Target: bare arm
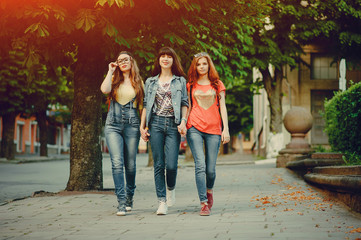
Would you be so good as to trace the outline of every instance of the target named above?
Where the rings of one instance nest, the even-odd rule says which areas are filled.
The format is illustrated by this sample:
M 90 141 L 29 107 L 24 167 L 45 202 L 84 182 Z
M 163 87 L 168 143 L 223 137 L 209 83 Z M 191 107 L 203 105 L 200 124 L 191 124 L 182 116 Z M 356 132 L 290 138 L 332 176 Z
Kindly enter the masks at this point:
M 223 91 L 221 92 L 220 93 L 220 112 L 223 125 L 223 129 L 222 133 L 221 138 L 222 143 L 225 144 L 229 142 L 230 141 L 230 137 L 228 123 L 228 117 L 227 110 L 225 102 L 225 92 Z
M 112 79 L 113 74 L 116 69 L 117 66 L 115 62 L 111 62 L 109 65 L 108 73 L 107 74 L 101 85 L 101 91 L 105 94 L 110 93 L 111 89 Z

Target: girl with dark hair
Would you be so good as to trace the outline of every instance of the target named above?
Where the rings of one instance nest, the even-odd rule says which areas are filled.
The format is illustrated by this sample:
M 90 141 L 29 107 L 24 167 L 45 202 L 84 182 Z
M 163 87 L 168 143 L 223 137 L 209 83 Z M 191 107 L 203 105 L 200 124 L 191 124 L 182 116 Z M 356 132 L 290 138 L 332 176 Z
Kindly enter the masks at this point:
M 156 193 L 159 205 L 157 211 L 157 215 L 167 215 L 168 207 L 174 205 L 175 201 L 175 189 L 177 173 L 178 159 L 179 150 L 181 135 L 185 136 L 186 121 L 184 117 L 187 113 L 188 101 L 185 76 L 179 58 L 173 49 L 169 47 L 163 47 L 159 52 L 154 65 L 153 76 L 147 79 L 145 85 L 145 93 L 143 113 L 142 112 L 140 130 L 143 141 L 150 141 L 154 163 L 154 174 Z
M 202 52 L 195 55 L 188 71 L 188 79 L 187 88 L 189 92 L 191 105 L 187 114 L 187 140 L 193 155 L 195 164 L 195 170 L 196 184 L 201 205 L 200 216 L 209 216 L 213 203 L 213 188 L 216 176 L 216 162 L 221 141 L 224 144 L 230 141 L 227 112 L 225 101 L 225 87 L 221 80 L 210 57 L 207 53 Z
M 133 199 L 134 191 L 136 187 L 135 183 L 136 169 L 136 158 L 140 136 L 139 125 L 140 127 L 140 119 L 139 114 L 142 110 L 143 106 L 144 90 L 144 85 L 141 77 L 139 73 L 139 69 L 135 60 L 129 52 L 122 51 L 115 62 L 109 63 L 109 70 L 101 86 L 101 91 L 106 94 L 109 94 L 108 99 L 110 103 L 105 125 L 105 136 L 110 155 L 112 167 L 112 172 L 118 204 L 117 216 L 122 216 L 126 215 L 126 211 L 130 211 L 133 206 Z M 125 181 L 124 180 L 124 168 L 125 170 Z

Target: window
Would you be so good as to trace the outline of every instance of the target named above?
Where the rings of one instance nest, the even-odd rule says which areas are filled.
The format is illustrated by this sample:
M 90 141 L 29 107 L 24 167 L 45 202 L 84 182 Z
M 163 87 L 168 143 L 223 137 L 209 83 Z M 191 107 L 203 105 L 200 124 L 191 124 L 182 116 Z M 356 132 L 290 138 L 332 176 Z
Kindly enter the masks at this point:
M 328 144 L 328 137 L 327 135 L 324 131 L 325 126 L 325 122 L 322 116 L 321 112 L 324 112 L 324 105 L 325 99 L 331 99 L 333 96 L 336 89 L 334 90 L 311 90 L 311 111 L 313 118 L 313 123 L 311 131 L 311 143 L 314 144 Z
M 23 143 L 24 135 L 23 137 L 24 131 L 24 122 L 20 121 L 17 121 L 17 149 L 16 147 L 18 153 L 19 152 L 23 152 L 24 148 L 23 150 Z
M 48 144 L 55 145 L 56 145 L 56 126 L 50 125 L 48 125 Z
M 311 79 L 333 79 L 331 80 L 337 79 L 337 64 L 333 59 L 333 58 L 324 54 L 312 54 L 311 57 Z

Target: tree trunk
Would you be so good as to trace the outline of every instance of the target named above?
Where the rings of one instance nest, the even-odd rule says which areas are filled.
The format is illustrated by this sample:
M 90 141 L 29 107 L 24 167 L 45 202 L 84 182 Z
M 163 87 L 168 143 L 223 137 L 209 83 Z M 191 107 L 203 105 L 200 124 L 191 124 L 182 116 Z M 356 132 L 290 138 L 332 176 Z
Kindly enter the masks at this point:
M 40 137 L 39 142 L 40 140 L 40 156 L 48 156 L 48 151 L 47 147 L 48 139 L 48 129 L 46 119 L 46 110 L 45 110 L 35 113 L 39 128 Z
M 266 70 L 261 70 L 263 78 L 263 82 L 267 95 L 270 105 L 270 131 L 275 134 L 282 132 L 282 126 L 283 122 L 282 115 L 282 88 L 283 74 L 282 69 L 275 69 L 275 73 L 273 79 L 268 69 Z
M 70 170 L 70 175 L 66 190 L 71 191 L 76 191 L 99 190 L 103 188 L 102 163 L 102 157 L 100 141 L 101 125 L 101 110 L 102 94 L 100 90 L 100 86 L 104 76 L 105 68 L 100 66 L 107 66 L 104 62 L 105 57 L 101 54 L 100 49 L 101 45 L 91 39 L 97 38 L 88 34 L 84 36 L 84 40 L 79 46 L 76 66 L 74 74 L 74 98 L 71 123 Z
M 5 157 L 9 160 L 11 160 L 15 159 L 15 146 L 14 142 L 15 122 L 15 118 L 16 120 L 17 113 L 12 112 L 2 116 L 3 128 L 2 138 L 1 147 L 1 157 Z

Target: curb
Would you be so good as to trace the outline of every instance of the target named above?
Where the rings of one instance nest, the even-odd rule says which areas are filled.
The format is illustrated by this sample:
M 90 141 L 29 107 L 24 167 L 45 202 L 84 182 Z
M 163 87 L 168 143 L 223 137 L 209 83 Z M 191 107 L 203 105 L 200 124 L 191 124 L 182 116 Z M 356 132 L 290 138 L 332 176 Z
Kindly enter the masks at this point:
M 360 192 L 361 188 L 361 176 L 359 175 L 333 175 L 314 173 L 311 173 L 304 175 L 304 179 L 308 182 L 315 184 L 321 185 L 326 188 L 340 192 L 348 192 L 355 193 Z
M 0 158 L 0 165 L 1 163 L 14 164 L 33 163 L 38 162 L 58 161 L 63 160 L 69 160 L 69 159 L 68 155 L 67 157 L 63 156 L 65 157 L 45 157 L 27 158 L 22 159 L 18 158 L 15 158 L 15 160 L 8 160 L 5 158 Z
M 287 168 L 292 169 L 302 169 L 313 168 L 319 166 L 329 166 L 340 165 L 344 163 L 345 162 L 341 159 L 337 158 L 333 159 L 317 158 L 318 159 L 311 158 L 307 158 L 307 159 L 292 161 L 287 163 L 286 166 Z

